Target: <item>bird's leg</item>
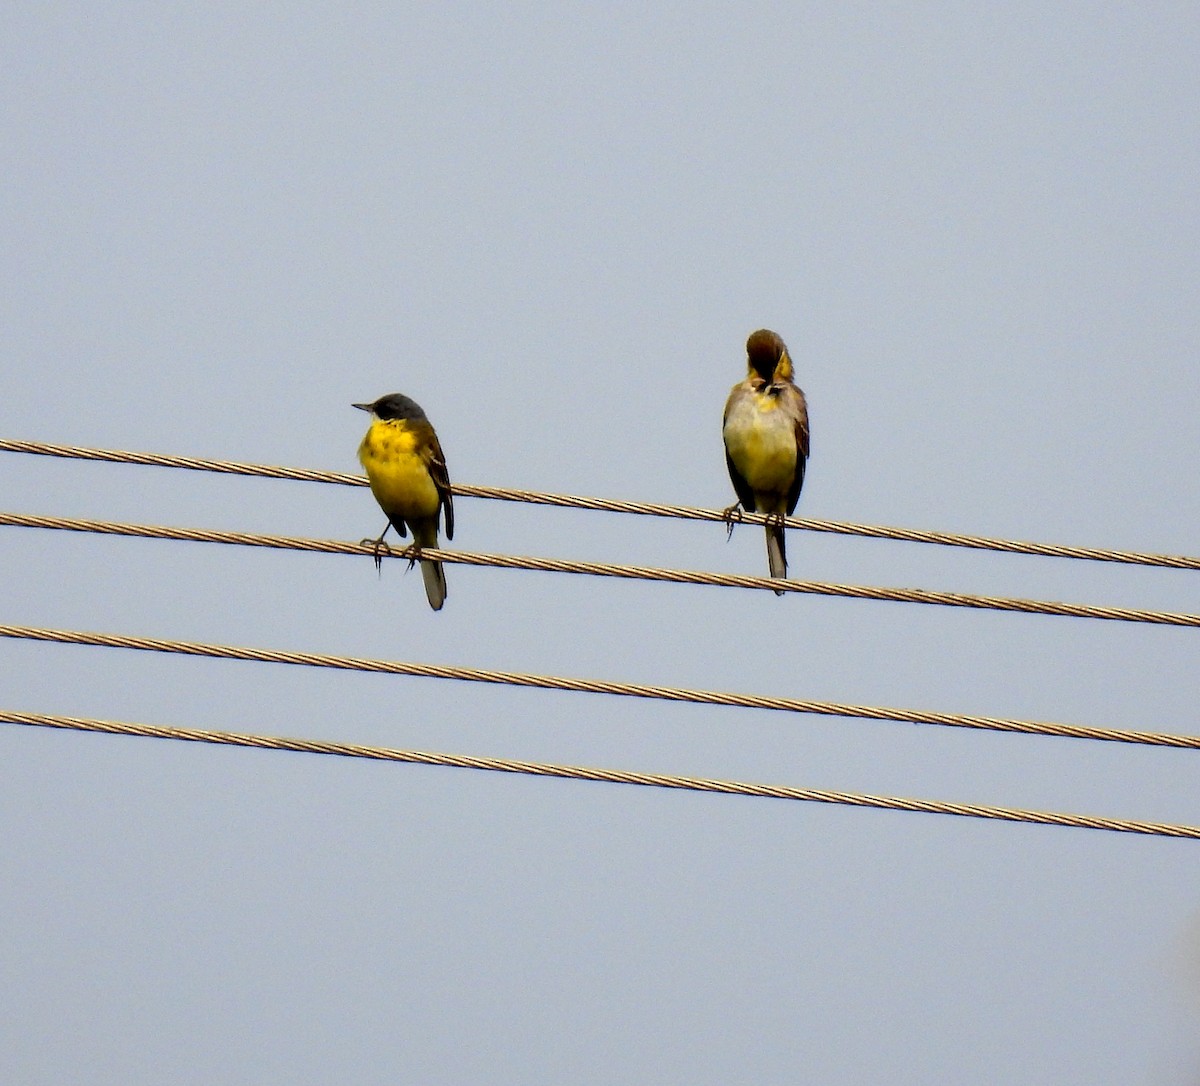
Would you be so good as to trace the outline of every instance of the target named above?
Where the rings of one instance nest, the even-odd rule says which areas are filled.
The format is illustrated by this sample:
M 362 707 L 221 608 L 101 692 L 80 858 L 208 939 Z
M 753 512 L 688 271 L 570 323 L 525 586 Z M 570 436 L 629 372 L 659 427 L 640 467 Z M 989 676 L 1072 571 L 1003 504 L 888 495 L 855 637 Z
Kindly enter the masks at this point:
M 722 518 L 727 527 L 727 541 L 731 538 L 735 525 L 743 522 L 741 501 L 739 501 L 722 511 Z
M 385 541 L 385 537 L 391 526 L 390 521 L 378 539 L 367 538 L 360 541 L 361 546 L 371 545 L 373 549 L 373 556 L 377 571 L 377 574 L 381 576 L 382 554 L 392 554 L 390 546 Z
M 419 543 L 415 540 L 400 553 L 399 557 L 408 560 L 408 569 L 412 571 L 422 552 L 422 549 Z

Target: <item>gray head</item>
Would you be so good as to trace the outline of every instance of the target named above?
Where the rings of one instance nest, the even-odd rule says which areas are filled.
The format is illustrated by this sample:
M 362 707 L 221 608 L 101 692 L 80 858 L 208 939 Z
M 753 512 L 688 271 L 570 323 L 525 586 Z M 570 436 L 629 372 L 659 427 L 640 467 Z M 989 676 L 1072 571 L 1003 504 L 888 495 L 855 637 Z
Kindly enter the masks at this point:
M 410 398 L 400 393 L 392 393 L 381 397 L 372 403 L 358 403 L 351 405 L 356 408 L 370 412 L 374 416 L 383 420 L 407 419 L 412 420 L 425 420 L 426 416 L 420 406 Z

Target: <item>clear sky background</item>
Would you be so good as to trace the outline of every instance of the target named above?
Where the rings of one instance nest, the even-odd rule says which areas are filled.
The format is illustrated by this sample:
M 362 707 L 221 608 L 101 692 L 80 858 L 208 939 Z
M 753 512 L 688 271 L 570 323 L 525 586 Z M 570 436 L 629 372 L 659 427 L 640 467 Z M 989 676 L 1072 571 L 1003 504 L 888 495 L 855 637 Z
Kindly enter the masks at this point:
M 403 390 L 431 415 L 456 481 L 719 507 L 732 501 L 720 440 L 720 411 L 756 326 L 783 334 L 810 402 L 813 452 L 801 515 L 1195 555 L 1200 517 L 1200 15 L 1192 4 L 843 5 L 199 5 L 8 5 L 0 16 L 0 436 L 351 471 L 365 422 L 349 404 Z M 0 728 L 0 1080 L 13 1084 L 962 1082 L 1196 1086 L 1200 1072 L 1200 843 L 8 727 Z M 1197 630 L 449 566 L 446 609 L 430 612 L 417 574 L 357 559 L 0 528 L 2 622 L 1191 733 L 1197 732 Z M 2 705 L 16 709 L 1200 824 L 1196 753 L 3 641 Z M 8 510 L 361 540 L 383 524 L 367 491 L 0 454 L 1 505 Z M 1200 612 L 1200 575 L 793 533 L 793 576 Z M 455 544 L 467 549 L 757 573 L 766 569 L 760 530 L 556 510 L 461 499 Z

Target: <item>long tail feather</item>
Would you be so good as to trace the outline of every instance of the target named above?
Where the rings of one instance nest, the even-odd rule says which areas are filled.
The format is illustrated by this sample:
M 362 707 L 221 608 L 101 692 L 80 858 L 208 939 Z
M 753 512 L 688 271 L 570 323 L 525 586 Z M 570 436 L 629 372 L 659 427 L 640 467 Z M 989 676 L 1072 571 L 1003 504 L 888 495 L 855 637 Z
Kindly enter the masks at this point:
M 784 531 L 782 525 L 773 525 L 767 524 L 765 528 L 767 553 L 769 566 L 769 575 L 774 578 L 787 579 L 787 568 Z M 775 595 L 784 595 L 784 591 L 776 590 Z
M 421 572 L 428 601 L 432 609 L 436 611 L 441 609 L 447 596 L 447 587 L 442 564 L 438 562 L 420 561 Z M 437 549 L 428 547 L 424 549 Z
M 447 590 L 444 566 L 439 562 L 422 561 L 420 564 L 423 582 L 430 607 L 435 611 L 442 609 L 447 595 Z M 424 550 L 438 550 L 437 517 L 410 522 L 415 542 Z

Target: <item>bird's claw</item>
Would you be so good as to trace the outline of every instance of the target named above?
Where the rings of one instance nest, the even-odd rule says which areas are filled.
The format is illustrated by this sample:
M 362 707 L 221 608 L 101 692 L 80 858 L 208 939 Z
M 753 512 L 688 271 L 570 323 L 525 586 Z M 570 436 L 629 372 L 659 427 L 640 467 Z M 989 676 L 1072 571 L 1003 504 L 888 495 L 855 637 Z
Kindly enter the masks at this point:
M 408 560 L 408 570 L 413 569 L 421 553 L 421 548 L 419 544 L 414 541 L 400 553 L 399 557 Z
M 727 529 L 727 541 L 731 538 L 735 525 L 743 522 L 741 502 L 737 502 L 722 511 L 722 519 L 726 525 Z
M 373 538 L 366 538 L 360 541 L 360 546 L 371 546 L 373 559 L 377 570 L 377 574 L 381 575 L 382 557 L 384 554 L 391 555 L 392 551 L 389 545 L 381 537 L 377 539 Z

